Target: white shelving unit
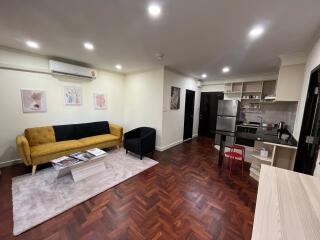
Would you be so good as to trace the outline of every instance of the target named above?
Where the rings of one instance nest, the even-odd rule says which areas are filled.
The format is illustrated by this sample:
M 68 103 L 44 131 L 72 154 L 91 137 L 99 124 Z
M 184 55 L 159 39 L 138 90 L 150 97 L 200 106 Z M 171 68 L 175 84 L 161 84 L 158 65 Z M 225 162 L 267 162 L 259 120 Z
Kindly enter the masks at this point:
M 292 170 L 294 165 L 296 150 L 297 148 L 293 146 L 289 146 L 277 144 L 266 142 L 255 141 L 254 151 L 251 155 L 253 159 L 250 169 L 250 176 L 254 178 L 255 180 L 259 181 L 261 165 L 266 165 L 275 166 L 281 168 Z M 260 151 L 262 148 L 266 149 L 269 153 L 267 158 L 260 157 Z
M 268 81 L 244 82 L 236 82 L 226 83 L 224 92 L 226 96 L 230 99 L 241 100 L 241 107 L 247 111 L 260 111 L 260 104 L 271 103 L 275 100 L 274 96 L 275 92 L 276 80 L 270 80 Z

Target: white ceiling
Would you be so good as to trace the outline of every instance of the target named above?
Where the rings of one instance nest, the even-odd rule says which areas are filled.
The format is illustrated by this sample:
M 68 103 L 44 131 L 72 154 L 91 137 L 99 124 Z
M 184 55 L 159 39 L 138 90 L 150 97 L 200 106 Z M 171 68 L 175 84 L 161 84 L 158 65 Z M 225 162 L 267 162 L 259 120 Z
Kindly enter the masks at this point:
M 199 76 L 204 72 L 208 73 L 208 79 L 221 78 L 221 68 L 228 64 L 231 68 L 229 75 L 243 75 L 278 71 L 279 61 L 278 55 L 304 51 L 310 47 L 320 26 L 320 0 L 314 0 L 215 0 L 157 0 L 162 5 L 163 13 L 159 19 L 152 19 L 147 15 L 146 8 L 150 1 L 142 0 L 69 0 L 62 1 L 46 0 L 8 0 L 1 2 L 0 11 L 0 45 L 36 52 L 48 56 L 56 56 L 88 63 L 100 68 L 115 70 L 114 65 L 120 62 L 123 66 L 123 72 L 132 72 L 150 69 L 161 65 L 165 65 L 190 75 Z M 266 25 L 266 32 L 261 38 L 251 42 L 247 36 L 249 30 L 256 24 Z M 37 40 L 41 45 L 39 50 L 31 50 L 26 47 L 24 42 L 29 39 Z M 95 46 L 95 51 L 89 52 L 83 48 L 83 41 L 91 41 Z M 165 54 L 163 61 L 157 60 L 154 55 L 159 52 Z

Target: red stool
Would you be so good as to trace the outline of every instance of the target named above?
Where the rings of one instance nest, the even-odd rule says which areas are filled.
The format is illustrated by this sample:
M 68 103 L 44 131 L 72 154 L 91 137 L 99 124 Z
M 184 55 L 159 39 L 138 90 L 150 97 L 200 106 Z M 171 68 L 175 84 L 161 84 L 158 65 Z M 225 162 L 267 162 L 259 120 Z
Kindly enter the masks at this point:
M 229 147 L 230 149 L 230 151 L 224 153 L 225 157 L 228 157 L 229 161 L 229 176 L 231 176 L 232 167 L 233 163 L 233 160 L 237 159 L 241 159 L 242 171 L 242 175 L 243 177 L 244 167 L 245 151 L 245 147 L 238 145 L 234 145 Z M 241 153 L 235 152 L 234 149 L 241 150 Z M 223 168 L 223 163 L 222 166 Z

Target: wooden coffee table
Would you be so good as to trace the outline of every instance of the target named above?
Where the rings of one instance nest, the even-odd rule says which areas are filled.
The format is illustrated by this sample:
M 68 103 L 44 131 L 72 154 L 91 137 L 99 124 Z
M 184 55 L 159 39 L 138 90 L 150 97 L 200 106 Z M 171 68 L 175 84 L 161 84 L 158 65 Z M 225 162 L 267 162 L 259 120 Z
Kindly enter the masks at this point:
M 71 174 L 74 181 L 75 182 L 81 181 L 82 180 L 88 177 L 102 172 L 106 170 L 105 161 L 108 154 L 108 153 L 91 159 L 86 161 L 81 161 L 71 166 L 66 167 L 62 168 L 61 167 L 57 168 L 55 168 L 58 173 L 56 178 L 59 178 L 69 174 Z

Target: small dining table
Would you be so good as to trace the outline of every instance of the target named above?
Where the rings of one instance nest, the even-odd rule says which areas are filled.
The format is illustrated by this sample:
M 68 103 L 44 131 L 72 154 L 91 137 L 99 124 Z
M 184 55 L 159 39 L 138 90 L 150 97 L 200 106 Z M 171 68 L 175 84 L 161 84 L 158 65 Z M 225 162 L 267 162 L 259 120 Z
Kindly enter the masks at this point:
M 226 138 L 227 136 L 234 137 L 235 137 L 235 133 L 230 132 L 216 131 L 216 135 L 220 135 L 219 147 L 219 151 L 218 166 L 222 166 L 223 162 L 225 149 L 226 145 Z

